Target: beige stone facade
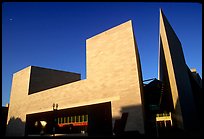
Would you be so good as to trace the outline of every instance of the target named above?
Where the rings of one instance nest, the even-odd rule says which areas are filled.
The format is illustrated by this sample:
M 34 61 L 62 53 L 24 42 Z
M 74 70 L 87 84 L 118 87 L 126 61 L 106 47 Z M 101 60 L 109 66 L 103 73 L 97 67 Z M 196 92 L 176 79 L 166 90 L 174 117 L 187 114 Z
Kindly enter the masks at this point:
M 48 83 L 52 81 L 46 78 L 49 76 L 51 70 L 47 69 L 44 74 L 40 75 L 41 68 L 38 68 L 30 66 L 14 74 L 13 77 L 10 99 L 10 105 L 8 115 L 8 120 L 7 135 L 21 136 L 25 136 L 25 130 L 26 114 L 29 114 L 47 111 L 52 111 L 52 103 L 58 103 L 60 109 L 70 108 L 105 102 L 111 102 L 112 117 L 113 119 L 112 124 L 114 125 L 114 118 L 120 118 L 123 112 L 127 112 L 129 113 L 126 126 L 124 131 L 139 131 L 140 133 L 144 133 L 144 123 L 143 114 L 142 97 L 143 97 L 141 68 L 139 55 L 133 32 L 132 24 L 131 20 L 86 40 L 86 56 L 87 70 L 86 68 L 87 75 L 85 80 L 79 80 L 80 76 L 77 74 L 69 75 L 72 73 L 62 73 L 65 76 L 69 77 L 69 78 L 62 78 L 63 84 L 52 83 Z M 38 88 L 38 83 L 42 84 L 47 81 L 48 88 L 39 87 L 35 93 L 28 95 L 29 91 L 33 85 L 29 82 L 34 78 L 34 89 Z M 11 122 L 12 118 L 17 119 L 21 122 L 17 127 Z M 33 75 L 31 73 L 32 69 L 37 69 L 39 74 Z M 55 71 L 53 77 L 60 78 L 56 75 L 61 74 Z M 46 80 L 40 80 L 41 75 Z M 72 80 L 69 81 L 71 76 Z M 39 79 L 36 76 L 39 75 Z

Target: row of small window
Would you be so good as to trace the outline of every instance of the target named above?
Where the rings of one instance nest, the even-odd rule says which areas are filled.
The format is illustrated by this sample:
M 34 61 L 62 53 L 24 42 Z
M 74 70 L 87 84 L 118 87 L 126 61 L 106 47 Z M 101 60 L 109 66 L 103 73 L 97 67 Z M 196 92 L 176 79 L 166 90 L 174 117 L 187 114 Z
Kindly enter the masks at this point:
M 156 118 L 157 117 L 170 116 L 171 114 L 171 112 L 167 113 L 164 113 L 156 114 Z
M 65 123 L 81 122 L 88 122 L 88 115 L 80 115 L 76 116 L 72 116 L 64 117 L 59 117 L 58 120 L 58 124 Z

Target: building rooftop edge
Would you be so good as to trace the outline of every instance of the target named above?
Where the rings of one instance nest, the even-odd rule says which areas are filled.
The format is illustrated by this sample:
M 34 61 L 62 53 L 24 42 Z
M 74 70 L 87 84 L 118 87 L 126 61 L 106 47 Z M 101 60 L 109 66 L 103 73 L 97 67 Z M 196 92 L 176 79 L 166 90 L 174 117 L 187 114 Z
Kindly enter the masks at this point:
M 37 66 L 31 66 L 29 67 L 34 68 L 44 69 L 56 71 L 62 72 L 71 73 L 82 75 L 80 73 L 68 71 L 55 69 L 43 67 Z
M 108 28 L 110 29 L 106 29 L 106 30 L 101 32 L 97 34 L 92 36 L 92 37 L 86 39 L 86 41 L 88 41 L 94 38 L 99 36 L 100 35 L 105 33 L 116 29 L 116 28 L 120 28 L 119 27 L 129 23 L 132 24 L 132 20 L 127 20 L 129 21 L 126 21 L 120 24 L 113 27 Z
M 21 69 L 14 73 L 12 74 L 15 75 L 24 70 L 30 68 L 30 69 L 35 68 L 43 69 L 56 71 L 63 72 L 76 74 L 81 75 L 81 73 L 74 72 L 62 70 L 55 69 L 43 67 L 30 65 L 26 67 Z

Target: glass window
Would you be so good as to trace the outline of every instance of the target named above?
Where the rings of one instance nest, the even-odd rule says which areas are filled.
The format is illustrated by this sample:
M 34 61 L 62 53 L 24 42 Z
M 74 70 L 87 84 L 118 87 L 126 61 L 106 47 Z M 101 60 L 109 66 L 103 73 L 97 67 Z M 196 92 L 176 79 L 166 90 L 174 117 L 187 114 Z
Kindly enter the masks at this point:
M 58 116 L 58 125 L 60 122 L 60 118 Z
M 85 115 L 84 121 L 88 122 L 88 115 Z
M 63 117 L 61 117 L 61 123 L 63 123 Z
M 74 119 L 72 115 L 71 118 L 71 122 L 75 121 L 72 119 Z
M 80 122 L 80 115 L 78 115 L 78 122 Z
M 67 123 L 69 123 L 69 117 L 67 117 Z
M 76 122 L 76 116 L 74 116 L 74 122 Z

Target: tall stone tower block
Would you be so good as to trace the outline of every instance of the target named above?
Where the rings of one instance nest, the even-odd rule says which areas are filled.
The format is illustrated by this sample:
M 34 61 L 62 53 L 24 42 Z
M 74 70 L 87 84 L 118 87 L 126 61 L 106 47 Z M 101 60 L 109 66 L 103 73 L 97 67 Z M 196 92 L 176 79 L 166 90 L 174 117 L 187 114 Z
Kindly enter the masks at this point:
M 140 60 L 136 41 L 134 35 L 132 24 L 132 21 L 130 20 L 118 26 L 114 27 L 95 36 L 91 38 L 87 39 L 86 43 L 87 67 L 87 80 L 92 81 L 101 86 L 98 93 L 104 93 L 108 96 L 120 96 L 120 99 L 117 101 L 112 101 L 112 117 L 120 117 L 121 113 L 128 112 L 129 114 L 125 130 L 137 130 L 144 134 L 143 112 L 142 107 L 143 107 L 142 102 L 143 97 L 142 92 L 143 92 L 142 87 L 142 76 Z

